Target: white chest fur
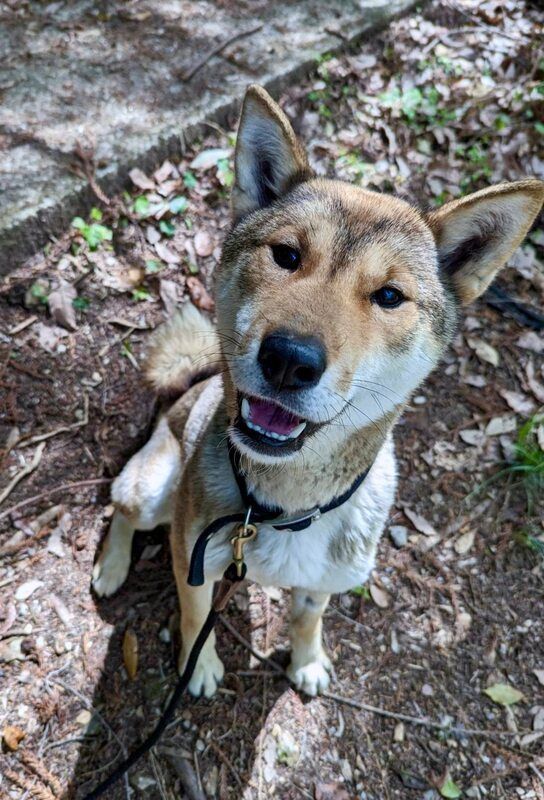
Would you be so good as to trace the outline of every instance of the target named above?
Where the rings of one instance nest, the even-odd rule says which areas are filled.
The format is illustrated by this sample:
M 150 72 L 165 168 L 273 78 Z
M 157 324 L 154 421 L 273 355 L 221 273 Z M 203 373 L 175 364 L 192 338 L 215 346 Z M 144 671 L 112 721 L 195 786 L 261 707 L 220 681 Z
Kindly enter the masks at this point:
M 388 437 L 363 484 L 348 501 L 338 508 L 325 514 L 308 528 L 301 531 L 278 531 L 268 524 L 259 526 L 257 538 L 246 545 L 245 558 L 248 568 L 248 578 L 264 585 L 304 588 L 313 591 L 333 593 L 345 591 L 364 582 L 373 568 L 376 546 L 383 529 L 395 494 L 396 472 L 392 442 Z M 217 534 L 208 545 L 205 561 L 205 570 L 207 577 L 218 579 L 229 562 L 230 554 L 229 537 L 232 529 L 227 528 Z

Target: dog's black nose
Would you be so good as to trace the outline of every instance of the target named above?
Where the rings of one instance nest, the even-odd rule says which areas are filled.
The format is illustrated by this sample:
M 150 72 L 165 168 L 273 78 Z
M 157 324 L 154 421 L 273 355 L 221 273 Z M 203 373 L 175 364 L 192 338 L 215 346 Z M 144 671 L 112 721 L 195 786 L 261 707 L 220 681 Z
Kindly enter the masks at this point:
M 304 337 L 286 332 L 276 332 L 265 337 L 261 344 L 258 356 L 258 360 L 265 378 L 275 389 L 301 389 L 310 388 L 317 385 L 326 367 L 326 356 L 324 347 L 320 341 L 314 337 Z

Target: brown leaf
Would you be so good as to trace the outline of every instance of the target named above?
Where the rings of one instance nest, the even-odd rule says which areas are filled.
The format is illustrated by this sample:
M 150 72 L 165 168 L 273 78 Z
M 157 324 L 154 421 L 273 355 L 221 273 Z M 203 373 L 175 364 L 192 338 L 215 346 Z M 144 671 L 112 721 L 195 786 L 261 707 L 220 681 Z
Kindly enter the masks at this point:
M 163 242 L 157 242 L 154 246 L 157 254 L 161 260 L 169 264 L 177 264 L 181 263 L 181 257 L 177 253 L 173 253 Z
M 129 172 L 129 176 L 132 182 L 139 188 L 145 190 L 152 190 L 156 187 L 154 183 L 141 169 L 135 168 Z
M 499 394 L 503 397 L 510 408 L 516 413 L 524 415 L 531 415 L 535 408 L 535 405 L 533 401 L 525 395 L 521 393 L 504 389 L 499 389 Z
M 25 738 L 26 733 L 16 726 L 8 726 L 3 729 L 2 735 L 5 746 L 11 751 L 17 751 L 20 741 Z
M 17 614 L 16 608 L 14 603 L 10 602 L 6 608 L 4 621 L 0 625 L 0 635 L 3 635 L 9 631 L 15 621 Z
M 194 238 L 194 245 L 197 256 L 206 257 L 211 255 L 214 247 L 212 239 L 210 235 L 207 231 L 202 230 L 197 232 Z
M 159 284 L 159 293 L 165 308 L 167 316 L 171 316 L 176 309 L 179 302 L 178 286 L 176 282 L 166 279 L 160 279 Z
M 315 785 L 315 800 L 350 800 L 350 797 L 343 784 L 338 782 L 331 782 L 327 783 L 320 783 Z
M 123 658 L 125 667 L 130 680 L 134 680 L 137 674 L 138 662 L 138 641 L 135 632 L 131 629 L 127 629 L 123 639 Z
M 417 530 L 427 536 L 436 536 L 437 532 L 431 523 L 428 522 L 425 518 L 406 506 L 403 506 L 403 512 Z
M 214 302 L 213 300 L 201 282 L 196 276 L 189 276 L 187 279 L 187 286 L 192 301 L 197 308 L 207 311 L 213 311 L 214 307 Z
M 52 318 L 60 325 L 70 330 L 75 330 L 77 327 L 75 311 L 73 304 L 73 300 L 77 297 L 77 291 L 71 284 L 63 280 L 61 280 L 57 289 L 56 289 L 49 294 L 47 301 Z
M 390 598 L 387 592 L 373 583 L 371 583 L 369 587 L 370 594 L 375 604 L 379 607 L 384 609 L 389 607 L 390 603 Z

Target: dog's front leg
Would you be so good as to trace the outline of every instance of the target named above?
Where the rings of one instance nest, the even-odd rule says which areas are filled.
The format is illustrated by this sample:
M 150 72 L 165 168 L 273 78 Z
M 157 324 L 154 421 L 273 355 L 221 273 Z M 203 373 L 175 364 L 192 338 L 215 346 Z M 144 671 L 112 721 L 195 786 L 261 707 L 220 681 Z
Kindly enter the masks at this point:
M 313 696 L 327 689 L 330 680 L 328 672 L 331 668 L 331 663 L 323 648 L 322 641 L 322 616 L 330 598 L 328 594 L 315 592 L 294 588 L 292 594 L 291 640 L 292 647 L 291 660 L 288 670 L 288 675 L 298 689 Z
M 179 660 L 179 674 L 183 672 L 192 647 L 211 609 L 214 582 L 210 581 L 199 587 L 189 586 L 187 582 L 187 571 L 179 566 L 175 571 L 181 610 L 181 631 L 182 645 Z M 216 652 L 215 643 L 215 632 L 212 631 L 201 652 L 191 679 L 188 686 L 190 693 L 197 697 L 202 694 L 207 698 L 212 697 L 224 674 L 224 667 Z

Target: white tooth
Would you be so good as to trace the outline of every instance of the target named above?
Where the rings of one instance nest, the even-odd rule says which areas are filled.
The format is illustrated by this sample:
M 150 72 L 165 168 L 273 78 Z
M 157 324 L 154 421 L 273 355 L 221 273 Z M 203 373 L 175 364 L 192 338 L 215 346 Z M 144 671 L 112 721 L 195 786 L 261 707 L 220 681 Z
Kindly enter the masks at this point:
M 291 438 L 292 439 L 296 438 L 303 432 L 305 428 L 307 423 L 306 422 L 302 422 L 297 426 L 291 432 L 287 438 Z
M 242 399 L 241 407 L 241 411 L 242 417 L 246 420 L 248 420 L 250 413 L 250 406 L 249 401 L 245 398 Z

